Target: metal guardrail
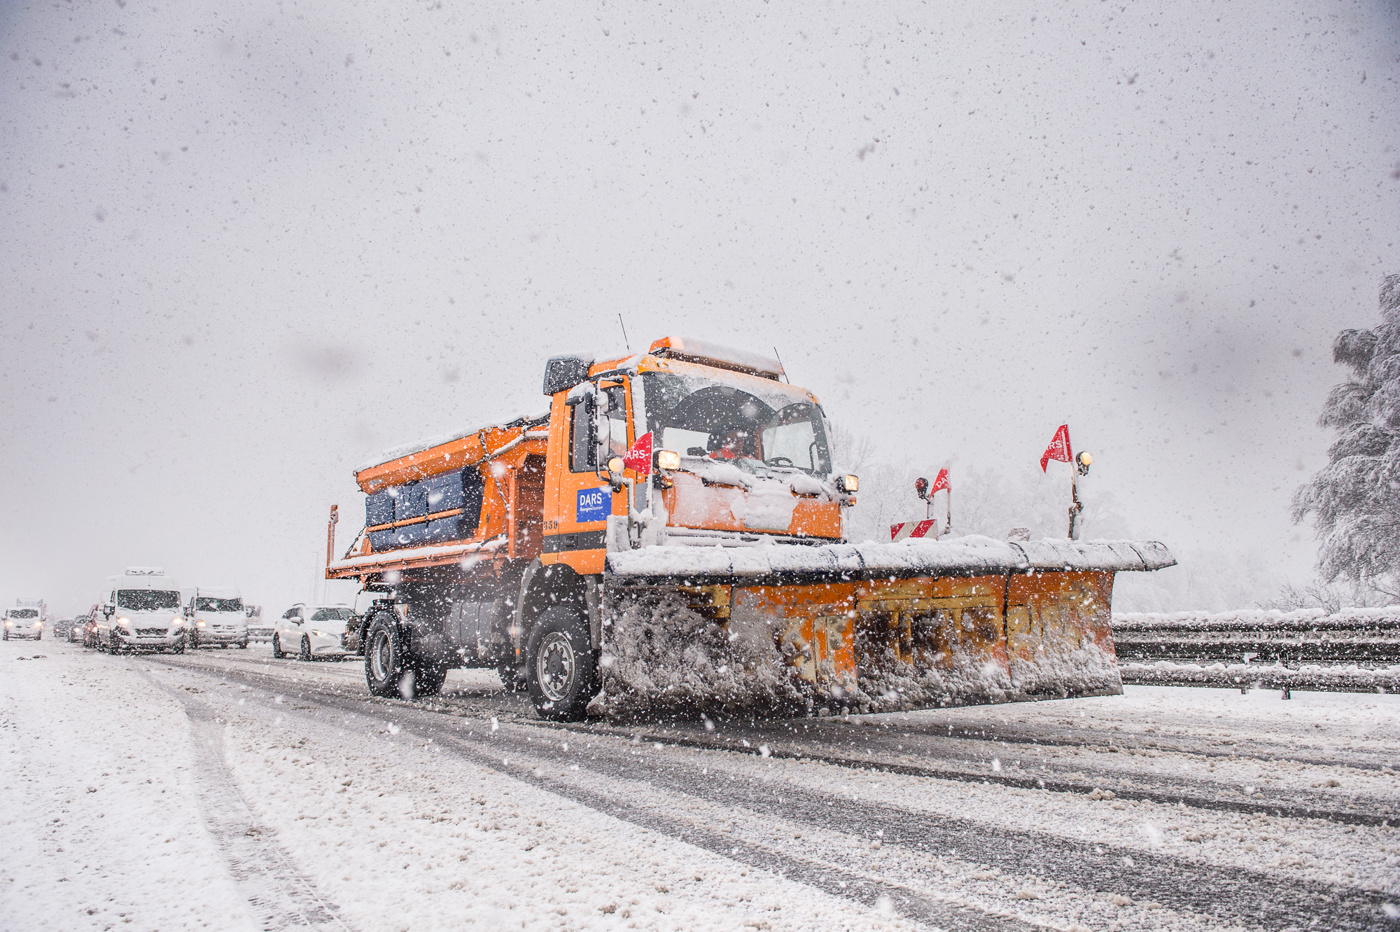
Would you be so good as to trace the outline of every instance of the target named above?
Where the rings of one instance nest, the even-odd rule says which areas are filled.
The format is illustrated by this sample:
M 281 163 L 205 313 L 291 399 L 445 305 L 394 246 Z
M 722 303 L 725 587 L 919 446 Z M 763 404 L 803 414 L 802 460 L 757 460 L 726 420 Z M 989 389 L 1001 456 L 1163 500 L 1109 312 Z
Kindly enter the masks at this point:
M 1144 685 L 1185 685 L 1280 689 L 1287 695 L 1291 689 L 1361 692 L 1400 692 L 1400 606 L 1381 609 L 1350 609 L 1330 614 L 1320 610 L 1205 613 L 1123 614 L 1112 618 L 1113 637 L 1124 683 Z

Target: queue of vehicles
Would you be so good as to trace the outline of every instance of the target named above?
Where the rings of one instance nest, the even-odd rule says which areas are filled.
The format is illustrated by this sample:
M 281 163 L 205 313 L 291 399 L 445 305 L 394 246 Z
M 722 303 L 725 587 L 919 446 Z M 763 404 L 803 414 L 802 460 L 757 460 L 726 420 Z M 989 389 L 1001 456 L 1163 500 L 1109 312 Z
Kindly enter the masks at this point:
M 198 587 L 183 594 L 177 581 L 156 567 L 130 567 L 121 575 L 108 578 L 103 600 L 92 605 L 86 613 L 53 623 L 53 636 L 90 648 L 113 653 L 142 650 L 181 653 L 188 649 L 214 647 L 246 649 L 252 640 L 272 641 L 274 656 L 303 659 L 338 659 L 361 654 L 358 636 L 360 618 L 349 605 L 296 603 L 271 624 L 263 623 L 261 606 L 245 606 L 240 592 L 234 587 Z M 19 638 L 41 639 L 47 618 L 42 602 L 23 600 L 3 611 L 4 639 Z

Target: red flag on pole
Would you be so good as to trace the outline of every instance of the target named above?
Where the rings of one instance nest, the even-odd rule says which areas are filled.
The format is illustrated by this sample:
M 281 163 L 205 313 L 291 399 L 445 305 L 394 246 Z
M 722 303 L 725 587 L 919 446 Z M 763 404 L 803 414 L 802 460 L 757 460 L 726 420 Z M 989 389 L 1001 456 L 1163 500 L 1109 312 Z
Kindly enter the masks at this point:
M 938 491 L 950 489 L 950 483 L 948 469 L 943 467 L 940 471 L 930 487 L 928 494 L 931 495 Z
M 1070 441 L 1067 424 L 1062 424 L 1058 429 L 1049 445 L 1041 457 L 1040 464 L 1043 472 L 1047 471 L 1047 466 L 1049 459 L 1069 463 L 1072 459 Z
M 651 470 L 652 462 L 653 434 L 649 432 L 637 439 L 624 456 L 624 465 L 641 475 L 648 475 Z

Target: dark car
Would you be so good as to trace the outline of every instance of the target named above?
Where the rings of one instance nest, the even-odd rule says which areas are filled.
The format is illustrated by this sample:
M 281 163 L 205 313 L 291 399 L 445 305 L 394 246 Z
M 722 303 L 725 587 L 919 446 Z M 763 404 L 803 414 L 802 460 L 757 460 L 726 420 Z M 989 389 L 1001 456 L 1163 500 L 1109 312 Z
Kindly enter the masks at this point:
M 98 648 L 97 628 L 98 620 L 101 616 L 101 604 L 94 604 L 84 618 L 82 628 L 82 642 L 84 647 L 91 648 Z

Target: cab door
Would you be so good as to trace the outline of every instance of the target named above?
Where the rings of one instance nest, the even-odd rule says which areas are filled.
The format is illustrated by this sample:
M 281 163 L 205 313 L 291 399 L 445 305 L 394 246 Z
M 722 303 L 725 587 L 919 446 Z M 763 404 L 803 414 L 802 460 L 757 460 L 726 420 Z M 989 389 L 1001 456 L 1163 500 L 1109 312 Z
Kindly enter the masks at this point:
M 607 518 L 613 514 L 625 514 L 625 494 L 614 493 L 604 477 L 607 458 L 625 453 L 632 442 L 631 403 L 627 378 L 605 377 L 576 387 L 564 398 L 556 400 L 556 415 L 562 428 L 551 436 L 546 492 L 546 518 L 541 563 L 548 564 L 565 563 L 581 574 L 601 574 L 606 551 Z

